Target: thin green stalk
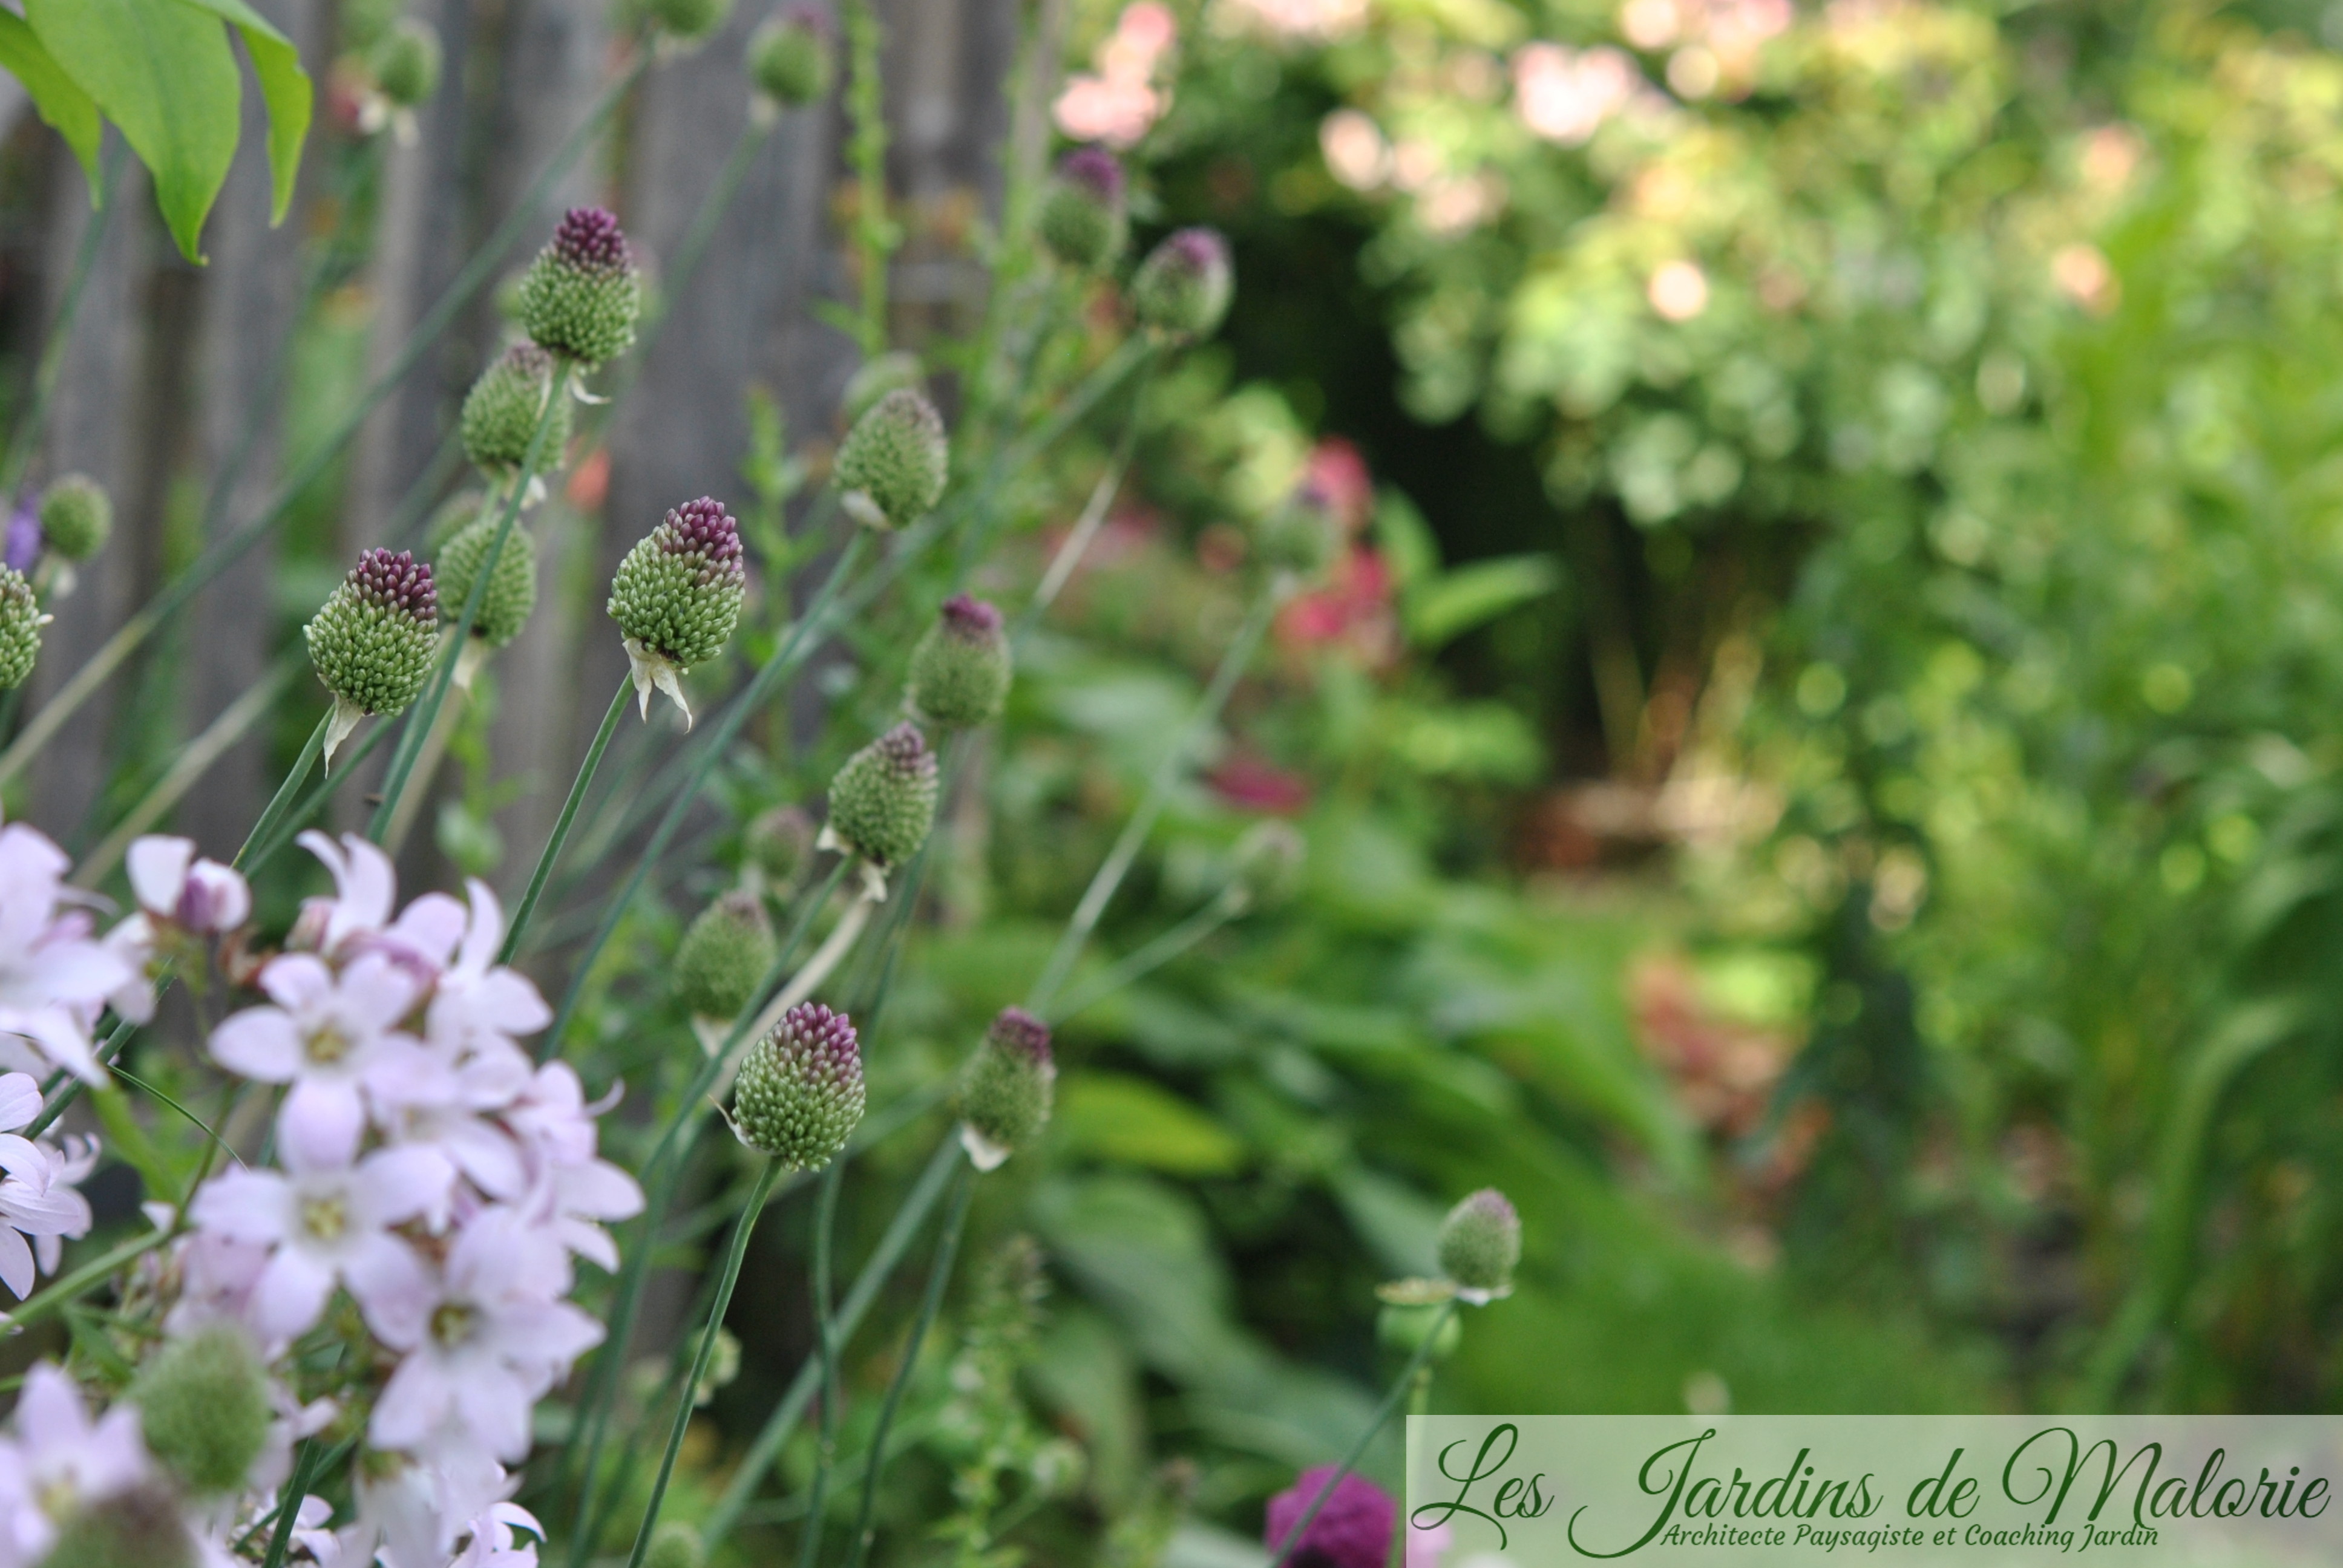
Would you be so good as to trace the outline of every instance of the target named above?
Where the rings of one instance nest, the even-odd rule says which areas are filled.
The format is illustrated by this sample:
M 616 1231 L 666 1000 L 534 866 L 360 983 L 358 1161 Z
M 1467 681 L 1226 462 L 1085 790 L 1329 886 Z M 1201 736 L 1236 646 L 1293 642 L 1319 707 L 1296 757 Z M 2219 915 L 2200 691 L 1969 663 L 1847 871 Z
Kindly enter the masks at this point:
M 1047 1020 L 1055 1026 L 1181 956 L 1242 914 L 1248 903 L 1241 889 L 1232 887 L 1182 921 L 1126 956 L 1078 991 L 1072 999 L 1051 1009 Z
M 312 1438 L 304 1440 L 297 1464 L 277 1506 L 276 1523 L 262 1568 L 281 1568 L 288 1553 L 301 1503 L 314 1476 L 318 1456 L 317 1442 Z
M 815 1326 L 820 1380 L 822 1394 L 815 1468 L 810 1485 L 807 1519 L 800 1533 L 798 1568 L 815 1568 L 822 1531 L 829 1478 L 833 1461 L 841 1392 L 840 1382 L 832 1312 L 831 1259 L 838 1195 L 843 1169 L 843 1160 L 833 1159 L 823 1174 L 815 1224 L 811 1276 L 811 1300 Z
M 389 724 L 377 724 L 348 753 L 342 771 L 320 779 L 278 822 L 268 839 L 254 846 L 246 869 L 248 875 L 257 875 L 293 839 L 344 780 L 355 775 L 367 758 L 396 731 Z
M 854 235 L 860 271 L 859 342 L 866 359 L 885 353 L 888 343 L 888 267 L 897 239 L 887 213 L 886 156 L 889 136 L 883 102 L 881 25 L 871 0 L 846 0 L 843 21 L 850 48 L 851 80 L 847 104 L 852 124 L 851 159 L 856 171 L 858 197 Z
M 242 869 L 256 846 L 267 841 L 288 810 L 321 752 L 332 718 L 330 711 L 319 719 L 282 783 L 257 819 L 231 863 L 236 869 Z
M 842 1302 L 832 1329 L 839 1345 L 848 1342 L 935 1203 L 963 1154 L 957 1137 L 943 1140 Z M 731 1476 L 725 1491 L 702 1523 L 702 1537 L 711 1554 L 734 1526 L 815 1394 L 819 1369 L 810 1359 L 802 1367 Z
M 1440 1336 L 1458 1306 L 1453 1296 L 1434 1317 L 1413 1357 L 1394 1381 L 1383 1402 L 1338 1465 L 1321 1485 L 1306 1511 L 1287 1533 L 1268 1567 L 1282 1568 L 1339 1483 L 1353 1469 L 1370 1443 L 1414 1385 L 1418 1373 L 1427 1366 Z
M 100 174 L 96 209 L 90 216 L 75 256 L 64 297 L 47 329 L 25 408 L 12 430 L 4 466 L 0 466 L 0 498 L 12 502 L 44 429 L 78 311 L 102 247 L 102 243 L 120 183 L 118 176 L 127 146 L 118 139 L 109 150 Z
M 120 1244 L 97 1258 L 61 1276 L 7 1313 L 10 1331 L 15 1332 L 74 1300 L 111 1276 L 114 1272 L 162 1244 L 169 1232 L 154 1229 L 131 1241 Z
M 1192 751 L 1218 719 L 1282 597 L 1281 585 L 1274 580 L 1262 589 L 1187 724 L 1151 777 L 1147 790 L 1086 890 L 1030 996 L 1027 1009 L 1040 1015 L 1046 1012 L 1169 800 Z
M 694 1408 L 692 1395 L 704 1376 L 734 1290 L 753 1228 L 781 1167 L 768 1160 L 736 1225 L 692 1370 L 681 1392 L 669 1436 L 628 1561 L 628 1568 L 640 1568 L 657 1523 L 675 1463 Z
M 860 1568 L 875 1538 L 874 1514 L 880 1483 L 887 1459 L 886 1442 L 903 1397 L 912 1379 L 924 1340 L 931 1329 L 950 1276 L 975 1185 L 971 1168 L 957 1165 L 951 1206 L 940 1232 L 927 1286 L 899 1367 L 888 1388 L 870 1444 L 862 1491 L 851 1538 L 852 1544 L 848 1568 Z
M 411 330 L 399 351 L 254 518 L 207 545 L 203 552 L 126 622 L 33 718 L 0 758 L 0 785 L 15 778 L 65 722 L 167 618 L 246 552 L 283 518 L 301 495 L 326 472 L 372 412 L 398 385 L 501 265 L 504 256 L 556 181 L 564 176 L 622 101 L 650 62 L 650 51 L 639 48 L 635 63 L 608 85 L 584 120 L 570 134 L 501 225 L 474 254 L 448 288 Z
M 514 912 L 498 962 L 510 964 L 531 920 L 547 881 L 559 856 L 577 815 L 620 720 L 632 686 L 631 677 L 621 679 L 609 708 L 582 762 L 522 897 Z

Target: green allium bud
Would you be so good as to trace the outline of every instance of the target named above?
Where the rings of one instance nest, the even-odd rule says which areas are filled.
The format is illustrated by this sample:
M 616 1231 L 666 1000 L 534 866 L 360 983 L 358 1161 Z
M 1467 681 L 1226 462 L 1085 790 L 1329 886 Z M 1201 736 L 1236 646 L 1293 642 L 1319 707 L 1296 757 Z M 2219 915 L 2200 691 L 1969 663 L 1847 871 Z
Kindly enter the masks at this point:
M 715 900 L 691 922 L 678 948 L 674 960 L 675 992 L 693 1015 L 723 1020 L 734 1020 L 754 999 L 758 986 L 777 954 L 777 944 L 761 900 L 749 893 L 730 891 Z
M 435 96 L 442 76 L 443 49 L 437 32 L 414 17 L 399 18 L 368 52 L 367 65 L 377 89 L 393 106 L 412 111 Z
M 1272 819 L 1256 823 L 1241 837 L 1232 852 L 1232 883 L 1243 890 L 1249 906 L 1270 907 L 1286 900 L 1296 890 L 1306 853 L 1306 840 L 1290 823 Z
M 519 467 L 528 456 L 533 435 L 552 395 L 556 367 L 552 355 L 532 342 L 513 344 L 479 376 L 464 401 L 459 420 L 460 434 L 468 460 L 488 472 L 500 473 Z M 539 449 L 539 469 L 550 467 L 569 436 L 571 416 L 568 398 L 555 400 L 544 441 Z
M 679 1521 L 669 1520 L 661 1523 L 654 1533 L 644 1561 L 644 1568 L 700 1568 L 706 1559 L 700 1533 L 693 1526 Z
M 1493 1188 L 1477 1191 L 1460 1201 L 1443 1221 L 1437 1238 L 1437 1256 L 1442 1270 L 1457 1284 L 1459 1299 L 1479 1303 L 1511 1293 L 1512 1275 L 1521 1255 L 1521 1229 L 1517 1212 L 1503 1194 Z
M 518 317 L 528 337 L 543 348 L 576 360 L 589 369 L 616 357 L 633 344 L 640 296 L 637 269 L 626 237 L 613 215 L 598 207 L 571 208 L 521 280 L 517 302 Z
M 113 523 L 113 508 L 106 491 L 94 480 L 81 474 L 67 474 L 50 484 L 39 502 L 39 521 L 45 543 L 56 554 L 70 561 L 84 561 L 96 555 L 106 543 Z
M 160 1485 L 148 1483 L 87 1503 L 66 1522 L 37 1568 L 196 1568 L 198 1552 L 171 1493 Z
M 0 689 L 17 688 L 29 677 L 37 660 L 41 645 L 41 628 L 53 618 L 42 612 L 29 580 L 14 568 L 0 565 Z
M 1177 340 L 1209 336 L 1225 317 L 1232 293 L 1233 282 L 1227 243 L 1217 231 L 1201 226 L 1178 230 L 1157 246 L 1142 263 L 1131 280 L 1130 295 L 1136 316 L 1142 324 Z
M 486 504 L 486 498 L 480 491 L 467 489 L 452 494 L 434 510 L 425 528 L 426 553 L 436 559 L 449 541 L 478 517 Z
M 691 716 L 679 687 L 679 673 L 717 656 L 729 639 L 738 619 L 745 591 L 745 565 L 737 521 L 714 499 L 704 497 L 669 511 L 662 522 L 628 551 L 616 572 L 606 609 L 622 631 L 645 717 L 653 688 L 668 693 L 689 719 Z
M 926 397 L 914 389 L 900 388 L 886 394 L 856 421 L 839 450 L 833 477 L 850 514 L 866 526 L 885 528 L 906 527 L 930 509 L 941 496 L 948 476 L 949 443 L 940 417 Z
M 759 91 L 783 107 L 802 107 L 828 98 L 835 73 L 834 48 L 826 20 L 817 14 L 795 8 L 762 24 L 750 37 L 747 54 L 748 74 Z
M 1001 712 L 1012 675 L 1011 653 L 998 608 L 964 594 L 946 600 L 936 622 L 915 647 L 910 660 L 908 696 L 911 709 L 925 720 L 948 728 L 970 729 L 989 722 Z
M 747 826 L 744 845 L 749 860 L 774 886 L 782 887 L 793 881 L 812 854 L 817 829 L 805 812 L 794 806 L 779 806 L 762 812 Z
M 647 0 L 646 12 L 656 25 L 677 40 L 692 43 L 705 38 L 721 27 L 732 9 L 732 0 Z
M 371 49 L 386 34 L 398 17 L 405 0 L 343 0 L 338 15 L 341 43 L 344 49 L 362 54 Z
M 742 1064 L 735 1092 L 733 1119 L 737 1132 L 747 1144 L 796 1170 L 820 1170 L 841 1150 L 864 1112 L 866 1092 L 858 1040 L 850 1019 L 820 1004 L 805 1003 L 790 1010 L 777 1027 L 753 1045 Z
M 265 1368 L 247 1335 L 232 1322 L 216 1321 L 165 1346 L 141 1372 L 129 1395 L 138 1409 L 146 1448 L 193 1495 L 210 1496 L 238 1492 L 265 1446 L 274 1415 Z
M 427 677 L 437 638 L 437 598 L 430 567 L 415 561 L 409 552 L 374 548 L 365 552 L 304 630 L 308 650 L 319 679 L 335 697 L 335 724 L 327 741 L 327 759 L 362 715 L 399 713 L 418 695 Z
M 1046 1126 L 1051 1108 L 1055 1073 L 1049 1027 L 1031 1014 L 1012 1006 L 998 1014 L 966 1072 L 960 1090 L 959 1110 L 963 1124 L 963 1142 L 978 1170 L 994 1170 L 1014 1152 L 1031 1146 Z
M 865 360 L 850 377 L 840 395 L 840 416 L 843 427 L 850 428 L 888 393 L 901 389 L 924 392 L 927 374 L 918 356 L 903 351 L 893 351 Z
M 1094 271 L 1109 264 L 1121 252 L 1127 238 L 1125 174 L 1113 155 L 1097 147 L 1082 147 L 1069 154 L 1060 163 L 1041 200 L 1036 227 L 1044 244 L 1063 263 L 1081 271 Z
M 473 622 L 470 636 L 491 648 L 503 648 L 521 633 L 533 609 L 538 588 L 537 555 L 531 536 L 517 521 L 508 533 Z M 486 508 L 441 548 L 434 567 L 435 581 L 452 614 L 459 615 L 502 523 L 501 508 Z
M 1332 499 L 1312 480 L 1302 484 L 1286 502 L 1257 525 L 1253 534 L 1257 558 L 1271 569 L 1289 572 L 1301 578 L 1314 578 L 1325 570 L 1342 547 L 1344 528 Z
M 904 863 L 918 850 L 931 828 L 940 789 L 937 759 L 917 726 L 905 721 L 852 755 L 830 782 L 826 838 L 886 870 Z

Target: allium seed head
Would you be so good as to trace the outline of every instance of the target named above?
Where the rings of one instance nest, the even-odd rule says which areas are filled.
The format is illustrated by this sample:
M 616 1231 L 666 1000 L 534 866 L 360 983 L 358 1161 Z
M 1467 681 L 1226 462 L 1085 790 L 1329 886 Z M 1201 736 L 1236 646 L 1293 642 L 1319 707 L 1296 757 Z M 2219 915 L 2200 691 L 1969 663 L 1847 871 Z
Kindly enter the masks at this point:
M 936 622 L 915 647 L 910 661 L 907 697 L 912 711 L 930 722 L 953 729 L 976 728 L 999 716 L 1013 677 L 1011 651 L 998 608 L 964 594 L 946 600 Z
M 866 1094 L 859 1043 L 850 1019 L 820 1004 L 805 1003 L 790 1010 L 774 1030 L 753 1045 L 742 1065 L 735 1091 L 733 1121 L 747 1144 L 796 1170 L 820 1170 L 837 1155 L 863 1115 Z
M 428 671 L 437 636 L 437 601 L 430 567 L 415 561 L 409 551 L 366 550 L 304 630 L 309 654 L 321 681 L 339 702 L 362 714 L 392 714 L 403 710 L 419 693 Z
M 853 754 L 834 777 L 829 793 L 829 831 L 841 845 L 883 869 L 900 865 L 918 850 L 931 828 L 940 788 L 937 759 L 916 725 L 905 721 Z
M 552 467 L 568 438 L 572 416 L 568 398 L 552 399 L 556 366 L 553 356 L 534 342 L 514 343 L 479 376 L 465 399 L 459 419 L 459 432 L 468 460 L 495 476 L 518 467 L 526 460 L 541 416 L 549 419 L 538 452 L 539 470 Z
M 615 216 L 598 206 L 570 209 L 521 280 L 517 305 L 519 320 L 529 337 L 543 348 L 566 357 L 590 369 L 625 351 L 632 344 L 641 296 L 630 247 Z
M 1193 226 L 1174 232 L 1151 251 L 1132 278 L 1130 293 L 1135 313 L 1141 324 L 1175 339 L 1185 340 L 1210 335 L 1224 317 L 1232 296 L 1233 277 L 1228 246 L 1217 230 Z
M 832 478 L 851 515 L 868 526 L 887 529 L 906 527 L 932 508 L 943 492 L 949 471 L 949 443 L 940 416 L 922 392 L 900 387 L 886 394 L 856 421 L 839 450 Z

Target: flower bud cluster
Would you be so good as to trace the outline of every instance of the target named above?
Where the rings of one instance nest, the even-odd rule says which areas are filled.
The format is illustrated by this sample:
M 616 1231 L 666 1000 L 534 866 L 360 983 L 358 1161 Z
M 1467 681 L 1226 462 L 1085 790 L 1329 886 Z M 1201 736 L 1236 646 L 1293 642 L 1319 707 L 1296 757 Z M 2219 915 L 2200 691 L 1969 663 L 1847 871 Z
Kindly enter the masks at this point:
M 514 343 L 482 373 L 466 397 L 459 417 L 459 433 L 468 460 L 491 474 L 507 474 L 525 462 L 541 417 L 549 421 L 539 450 L 539 467 L 548 467 L 568 440 L 572 417 L 568 401 L 555 397 L 556 364 L 552 354 L 534 342 Z
M 80 562 L 96 556 L 107 541 L 113 524 L 113 508 L 108 493 L 94 480 L 81 474 L 67 474 L 52 482 L 43 493 L 39 505 L 39 522 L 45 546 L 67 561 Z
M 761 900 L 752 893 L 737 890 L 718 897 L 691 922 L 678 948 L 674 960 L 675 993 L 694 1016 L 729 1023 L 750 1004 L 779 949 Z
M 1014 1153 L 1031 1146 L 1047 1124 L 1052 1106 L 1055 1077 L 1050 1030 L 1042 1021 L 1019 1008 L 1006 1008 L 996 1017 L 963 1077 L 958 1096 L 963 1142 L 978 1170 L 993 1170 Z
M 1096 271 L 1114 262 L 1127 240 L 1126 177 L 1121 163 L 1103 148 L 1083 147 L 1063 157 L 1041 196 L 1036 228 L 1045 246 L 1064 264 L 1080 271 Z
M 770 1032 L 755 1043 L 744 1060 L 736 1086 L 732 1116 L 738 1133 L 746 1144 L 795 1170 L 820 1170 L 841 1151 L 865 1111 L 866 1091 L 858 1039 L 850 1019 L 820 1004 L 806 1003 L 791 1009 Z
M 846 509 L 860 523 L 881 529 L 904 528 L 918 520 L 940 499 L 948 476 L 950 447 L 941 417 L 924 394 L 909 387 L 887 392 L 856 420 L 838 453 L 833 477 Z
M 327 760 L 362 716 L 401 712 L 422 690 L 438 639 L 437 597 L 430 566 L 416 561 L 409 551 L 367 550 L 303 630 L 314 669 L 336 702 L 327 745 Z
M 1209 336 L 1224 318 L 1233 294 L 1233 277 L 1227 243 L 1217 231 L 1201 226 L 1178 230 L 1160 243 L 1141 264 L 1131 283 L 1130 295 L 1134 314 L 1142 325 L 1177 342 Z
M 525 274 L 518 289 L 518 312 L 523 328 L 538 346 L 591 369 L 626 351 L 632 345 L 640 301 L 639 278 L 630 246 L 613 215 L 599 207 L 578 207 L 568 210 L 551 240 Z
M 798 7 L 762 23 L 749 40 L 747 70 L 758 91 L 779 107 L 799 108 L 821 102 L 829 96 L 835 74 L 834 46 L 826 21 L 815 13 Z
M 946 600 L 937 620 L 914 648 L 910 659 L 907 700 L 912 712 L 927 722 L 952 729 L 972 729 L 989 722 L 1001 714 L 1012 678 L 1012 658 L 1001 613 L 994 606 L 963 594 Z
M 931 829 L 941 787 L 937 759 L 916 725 L 905 721 L 851 756 L 834 777 L 830 790 L 825 840 L 858 855 L 882 871 L 897 868 L 916 853 Z
M 689 719 L 689 710 L 679 688 L 679 674 L 719 654 L 735 629 L 745 594 L 745 561 L 738 523 L 719 501 L 704 497 L 669 511 L 661 523 L 630 549 L 616 572 L 606 608 L 623 634 L 644 714 L 653 688 L 668 693 Z

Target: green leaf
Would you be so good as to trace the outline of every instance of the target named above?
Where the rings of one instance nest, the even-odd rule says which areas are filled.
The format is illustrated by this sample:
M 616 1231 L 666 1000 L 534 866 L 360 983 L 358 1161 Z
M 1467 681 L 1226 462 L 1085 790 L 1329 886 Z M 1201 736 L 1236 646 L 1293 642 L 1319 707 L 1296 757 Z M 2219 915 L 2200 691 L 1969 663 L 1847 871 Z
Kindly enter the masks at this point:
M 312 82 L 301 66 L 293 43 L 243 0 L 184 0 L 187 4 L 216 14 L 239 29 L 253 64 L 270 120 L 268 153 L 272 175 L 272 224 L 282 222 L 293 196 L 307 133 L 312 120 Z
M 1436 576 L 1442 564 L 1440 548 L 1433 532 L 1413 501 L 1401 491 L 1387 487 L 1379 493 L 1372 525 L 1378 542 L 1402 590 Z
M 198 260 L 201 226 L 226 176 L 239 134 L 240 82 L 235 58 L 218 18 L 180 0 L 27 0 L 27 20 L 47 51 L 117 126 L 154 177 L 158 205 L 178 246 L 190 260 Z
M 1112 1161 L 1189 1176 L 1229 1174 L 1242 1165 L 1244 1151 L 1236 1139 L 1186 1101 L 1147 1080 L 1120 1074 L 1088 1072 L 1069 1076 L 1061 1086 L 1052 1127 L 1062 1146 L 1070 1151 Z
M 1559 566 L 1550 556 L 1525 555 L 1472 563 L 1439 576 L 1408 597 L 1405 608 L 1409 637 L 1418 648 L 1434 649 L 1511 608 L 1555 590 L 1562 581 Z
M 65 138 L 83 166 L 96 205 L 104 196 L 98 161 L 104 122 L 96 103 L 58 65 L 26 23 L 13 13 L 0 9 L 0 65 L 22 83 L 42 119 Z

